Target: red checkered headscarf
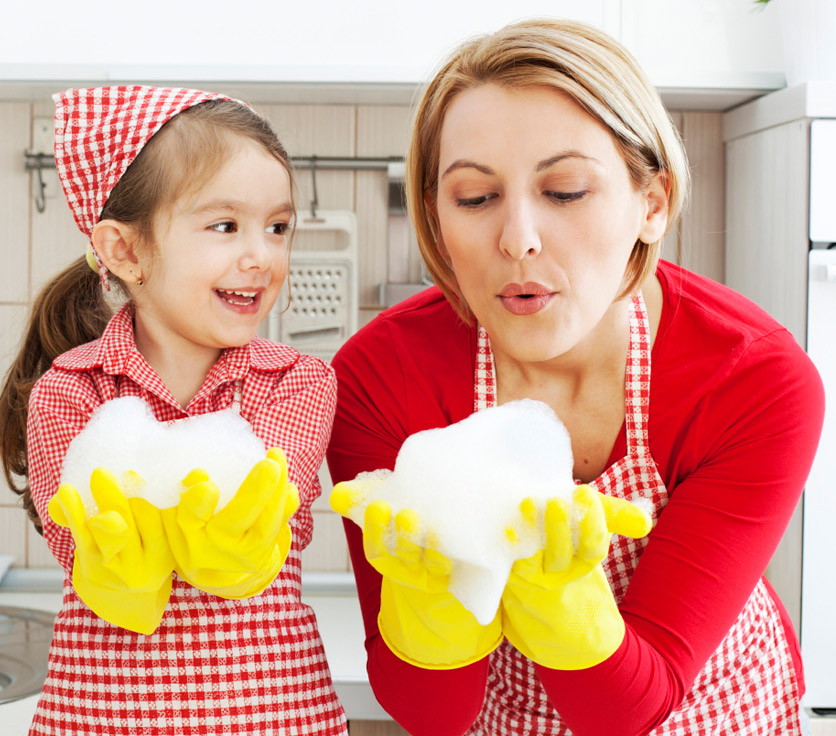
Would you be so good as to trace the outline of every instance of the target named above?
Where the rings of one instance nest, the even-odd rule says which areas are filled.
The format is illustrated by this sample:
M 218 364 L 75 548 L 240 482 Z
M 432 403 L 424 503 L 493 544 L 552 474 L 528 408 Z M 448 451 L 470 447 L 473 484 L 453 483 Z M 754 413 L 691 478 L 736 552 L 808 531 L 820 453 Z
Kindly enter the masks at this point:
M 79 229 L 89 237 L 112 190 L 147 142 L 166 122 L 183 110 L 208 100 L 229 98 L 220 94 L 188 89 L 159 88 L 144 86 L 117 86 L 88 89 L 71 89 L 53 96 L 56 105 L 55 122 L 55 162 L 63 188 Z M 108 288 L 107 269 L 90 245 L 104 286 Z

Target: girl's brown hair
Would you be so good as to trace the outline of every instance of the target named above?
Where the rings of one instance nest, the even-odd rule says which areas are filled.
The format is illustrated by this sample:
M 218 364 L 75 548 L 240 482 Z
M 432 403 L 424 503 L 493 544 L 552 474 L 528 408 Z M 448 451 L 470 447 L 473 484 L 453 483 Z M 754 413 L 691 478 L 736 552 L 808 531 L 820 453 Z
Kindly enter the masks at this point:
M 458 47 L 432 79 L 422 97 L 415 116 L 406 162 L 405 180 L 408 208 L 424 261 L 437 284 L 462 318 L 469 322 L 473 316 L 460 291 L 452 269 L 439 248 L 440 232 L 432 210 L 437 192 L 441 131 L 446 113 L 456 96 L 469 89 L 490 83 L 514 89 L 545 86 L 565 93 L 610 130 L 637 190 L 643 191 L 660 170 L 666 174 L 669 200 L 668 232 L 675 224 L 686 202 L 690 178 L 684 146 L 656 91 L 632 56 L 616 41 L 592 26 L 572 20 L 528 20 L 504 27 L 496 33 L 470 40 Z M 661 243 L 635 243 L 624 278 L 622 296 L 634 290 L 655 267 Z
M 132 226 L 138 237 L 137 247 L 154 250 L 154 226 L 157 216 L 181 196 L 194 192 L 211 179 L 237 151 L 237 143 L 242 139 L 254 141 L 283 165 L 289 174 L 293 194 L 293 174 L 289 156 L 267 121 L 250 109 L 234 101 L 214 99 L 191 107 L 174 116 L 148 141 L 111 192 L 99 219 L 112 219 Z M 50 367 L 54 359 L 64 352 L 100 337 L 112 313 L 112 308 L 105 296 L 99 276 L 82 255 L 43 289 L 35 301 L 19 354 L 8 371 L 0 396 L 0 456 L 6 481 L 13 492 L 21 495 L 24 508 L 38 531 L 42 533 L 42 523 L 35 508 L 28 483 L 28 460 L 26 434 L 29 396 L 35 383 Z M 111 272 L 108 279 L 127 297 L 126 287 Z

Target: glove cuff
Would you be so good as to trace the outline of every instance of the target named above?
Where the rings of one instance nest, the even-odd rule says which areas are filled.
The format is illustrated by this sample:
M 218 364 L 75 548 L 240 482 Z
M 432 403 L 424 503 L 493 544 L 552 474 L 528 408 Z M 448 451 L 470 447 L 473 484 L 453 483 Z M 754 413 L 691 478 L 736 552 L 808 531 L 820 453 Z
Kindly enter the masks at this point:
M 73 567 L 73 586 L 78 596 L 97 616 L 114 625 L 141 634 L 151 634 L 158 628 L 170 596 L 173 576 L 169 575 L 158 590 L 146 591 L 136 591 L 117 589 L 93 583 L 83 575 L 76 556 Z
M 397 584 L 384 577 L 381 590 L 381 606 L 378 618 L 379 631 L 385 643 L 398 658 L 421 668 L 443 670 L 463 667 L 486 657 L 501 643 L 503 636 L 499 611 L 491 623 L 484 627 L 451 593 L 429 593 Z
M 502 627 L 504 635 L 519 652 L 534 662 L 553 669 L 566 670 L 586 669 L 605 661 L 620 647 L 625 634 L 625 624 L 616 605 L 602 569 L 598 567 L 582 578 L 549 591 L 532 592 L 528 589 L 507 586 L 502 599 Z

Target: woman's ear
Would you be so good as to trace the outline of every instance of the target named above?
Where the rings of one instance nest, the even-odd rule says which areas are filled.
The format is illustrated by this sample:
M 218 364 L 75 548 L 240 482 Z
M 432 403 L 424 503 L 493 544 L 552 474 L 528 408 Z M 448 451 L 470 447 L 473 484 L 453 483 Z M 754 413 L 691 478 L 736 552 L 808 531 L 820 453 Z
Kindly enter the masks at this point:
M 668 206 L 670 188 L 666 171 L 659 171 L 653 178 L 644 193 L 647 209 L 646 214 L 639 235 L 639 240 L 649 244 L 658 242 L 664 235 L 668 221 Z
M 99 221 L 95 226 L 91 234 L 91 242 L 102 263 L 118 278 L 125 283 L 133 283 L 142 278 L 142 274 L 135 248 L 137 238 L 134 229 L 127 224 L 111 219 Z

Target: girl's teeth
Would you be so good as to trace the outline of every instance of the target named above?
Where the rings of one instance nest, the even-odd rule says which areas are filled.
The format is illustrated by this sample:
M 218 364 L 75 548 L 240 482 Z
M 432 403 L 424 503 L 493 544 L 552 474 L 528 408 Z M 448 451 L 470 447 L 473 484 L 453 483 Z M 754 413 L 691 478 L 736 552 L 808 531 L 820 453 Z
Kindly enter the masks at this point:
M 218 289 L 217 292 L 221 298 L 230 303 L 239 305 L 248 303 L 252 303 L 257 295 L 257 292 L 250 292 Z

